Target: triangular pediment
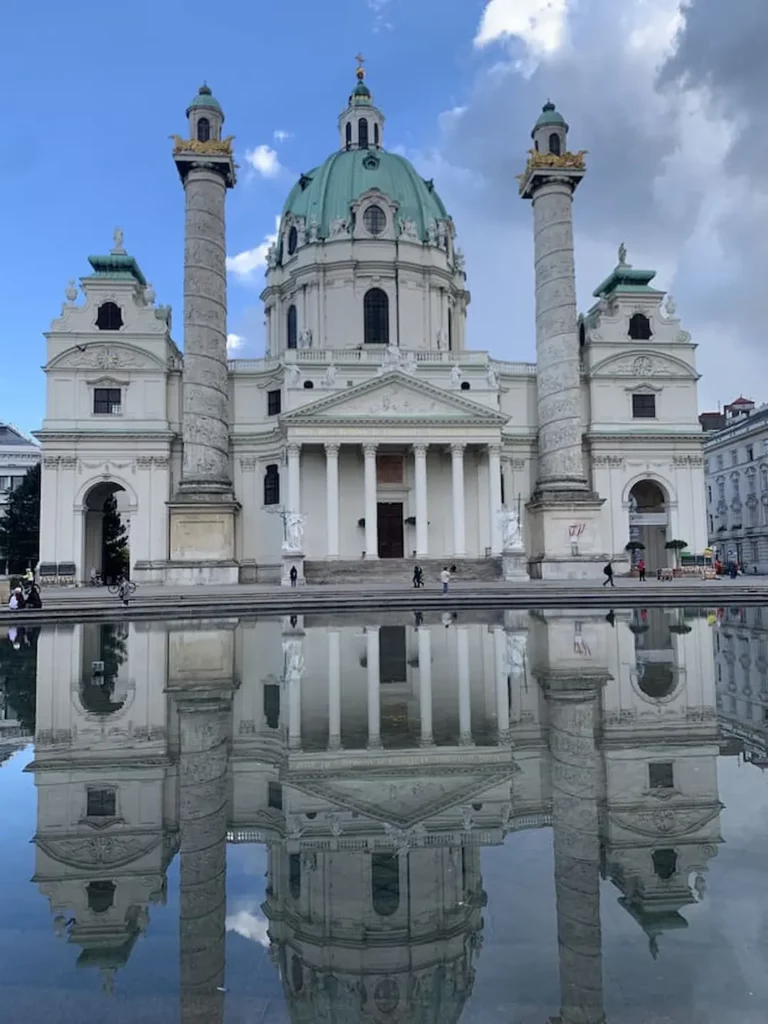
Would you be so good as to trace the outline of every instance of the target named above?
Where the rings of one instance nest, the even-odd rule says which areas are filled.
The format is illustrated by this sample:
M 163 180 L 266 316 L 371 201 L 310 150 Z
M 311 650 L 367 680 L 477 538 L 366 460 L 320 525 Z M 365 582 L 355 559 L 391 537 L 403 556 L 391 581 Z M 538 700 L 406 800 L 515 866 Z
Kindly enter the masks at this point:
M 433 421 L 459 424 L 468 423 L 500 426 L 506 423 L 507 417 L 456 392 L 441 388 L 405 373 L 394 371 L 310 403 L 281 417 L 286 424 L 370 421 L 378 422 Z
M 287 779 L 287 783 L 306 793 L 334 804 L 341 809 L 354 811 L 368 818 L 401 828 L 406 828 L 425 821 L 432 817 L 460 807 L 469 800 L 512 778 L 515 768 L 511 762 L 507 767 L 501 766 L 463 773 L 458 776 L 454 774 L 363 779 L 358 777 L 325 779 L 315 782 L 305 779 L 294 781 Z

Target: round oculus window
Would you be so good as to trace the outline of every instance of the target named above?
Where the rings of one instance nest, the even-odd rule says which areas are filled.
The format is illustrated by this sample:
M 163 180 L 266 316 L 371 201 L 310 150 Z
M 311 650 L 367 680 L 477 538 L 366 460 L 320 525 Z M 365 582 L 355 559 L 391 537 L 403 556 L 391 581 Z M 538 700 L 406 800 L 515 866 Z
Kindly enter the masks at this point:
M 369 234 L 377 236 L 384 232 L 386 225 L 386 216 L 382 208 L 377 205 L 371 205 L 364 210 L 363 219 L 364 227 Z

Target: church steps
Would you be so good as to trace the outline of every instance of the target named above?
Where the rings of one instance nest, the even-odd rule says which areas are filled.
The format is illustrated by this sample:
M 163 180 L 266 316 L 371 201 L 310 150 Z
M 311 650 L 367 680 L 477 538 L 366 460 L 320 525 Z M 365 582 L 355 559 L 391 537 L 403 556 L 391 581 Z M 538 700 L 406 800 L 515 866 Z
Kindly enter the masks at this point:
M 414 566 L 419 565 L 423 570 L 425 587 L 440 584 L 440 574 L 444 567 L 456 565 L 456 581 L 489 581 L 502 579 L 502 558 L 448 558 L 443 559 L 429 558 L 420 559 L 416 558 L 365 560 L 305 560 L 304 572 L 307 582 L 318 585 L 330 584 L 384 581 L 411 583 Z

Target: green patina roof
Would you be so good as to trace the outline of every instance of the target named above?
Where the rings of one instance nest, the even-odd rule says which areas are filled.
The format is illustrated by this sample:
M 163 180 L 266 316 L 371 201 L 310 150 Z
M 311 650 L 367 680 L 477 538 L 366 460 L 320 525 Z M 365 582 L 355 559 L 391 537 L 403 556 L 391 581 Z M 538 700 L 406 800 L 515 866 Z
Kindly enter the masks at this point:
M 224 117 L 223 112 L 219 103 L 212 94 L 210 87 L 204 83 L 200 88 L 197 94 L 190 103 L 186 111 L 187 117 L 192 109 L 201 107 L 213 109 L 220 113 L 223 121 Z
M 605 297 L 616 292 L 644 293 L 651 295 L 664 294 L 660 290 L 649 287 L 650 282 L 656 276 L 656 272 L 652 270 L 637 270 L 625 264 L 618 264 L 610 275 L 594 290 L 593 296 L 597 298 Z
M 110 253 L 109 255 L 99 256 L 89 256 L 88 261 L 93 269 L 95 277 L 99 277 L 120 280 L 133 280 L 146 287 L 147 282 L 134 257 L 124 253 Z
M 537 129 L 546 126 L 562 126 L 567 130 L 568 126 L 564 118 L 556 109 L 554 105 L 551 101 L 547 101 L 542 110 L 535 124 L 531 134 L 533 135 Z
M 449 219 L 445 206 L 431 183 L 421 178 L 409 161 L 401 156 L 378 149 L 364 149 L 335 152 L 321 165 L 301 177 L 290 193 L 284 207 L 283 218 L 290 214 L 305 218 L 306 228 L 316 219 L 320 238 L 328 237 L 333 220 L 349 218 L 351 204 L 370 189 L 378 189 L 387 197 L 398 204 L 398 219 L 415 221 L 421 239 L 426 241 L 428 221 Z

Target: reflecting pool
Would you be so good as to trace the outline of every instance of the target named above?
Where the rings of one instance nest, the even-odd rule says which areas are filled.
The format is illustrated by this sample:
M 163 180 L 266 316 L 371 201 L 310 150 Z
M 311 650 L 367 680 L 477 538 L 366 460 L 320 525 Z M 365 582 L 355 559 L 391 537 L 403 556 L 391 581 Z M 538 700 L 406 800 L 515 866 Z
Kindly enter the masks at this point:
M 768 640 L 761 609 L 669 610 L 371 614 L 364 618 L 319 616 L 22 628 L 0 634 L 0 853 L 5 895 L 0 954 L 3 1024 L 124 1022 L 202 1024 L 388 1024 L 549 1024 L 764 1024 L 768 1013 Z

